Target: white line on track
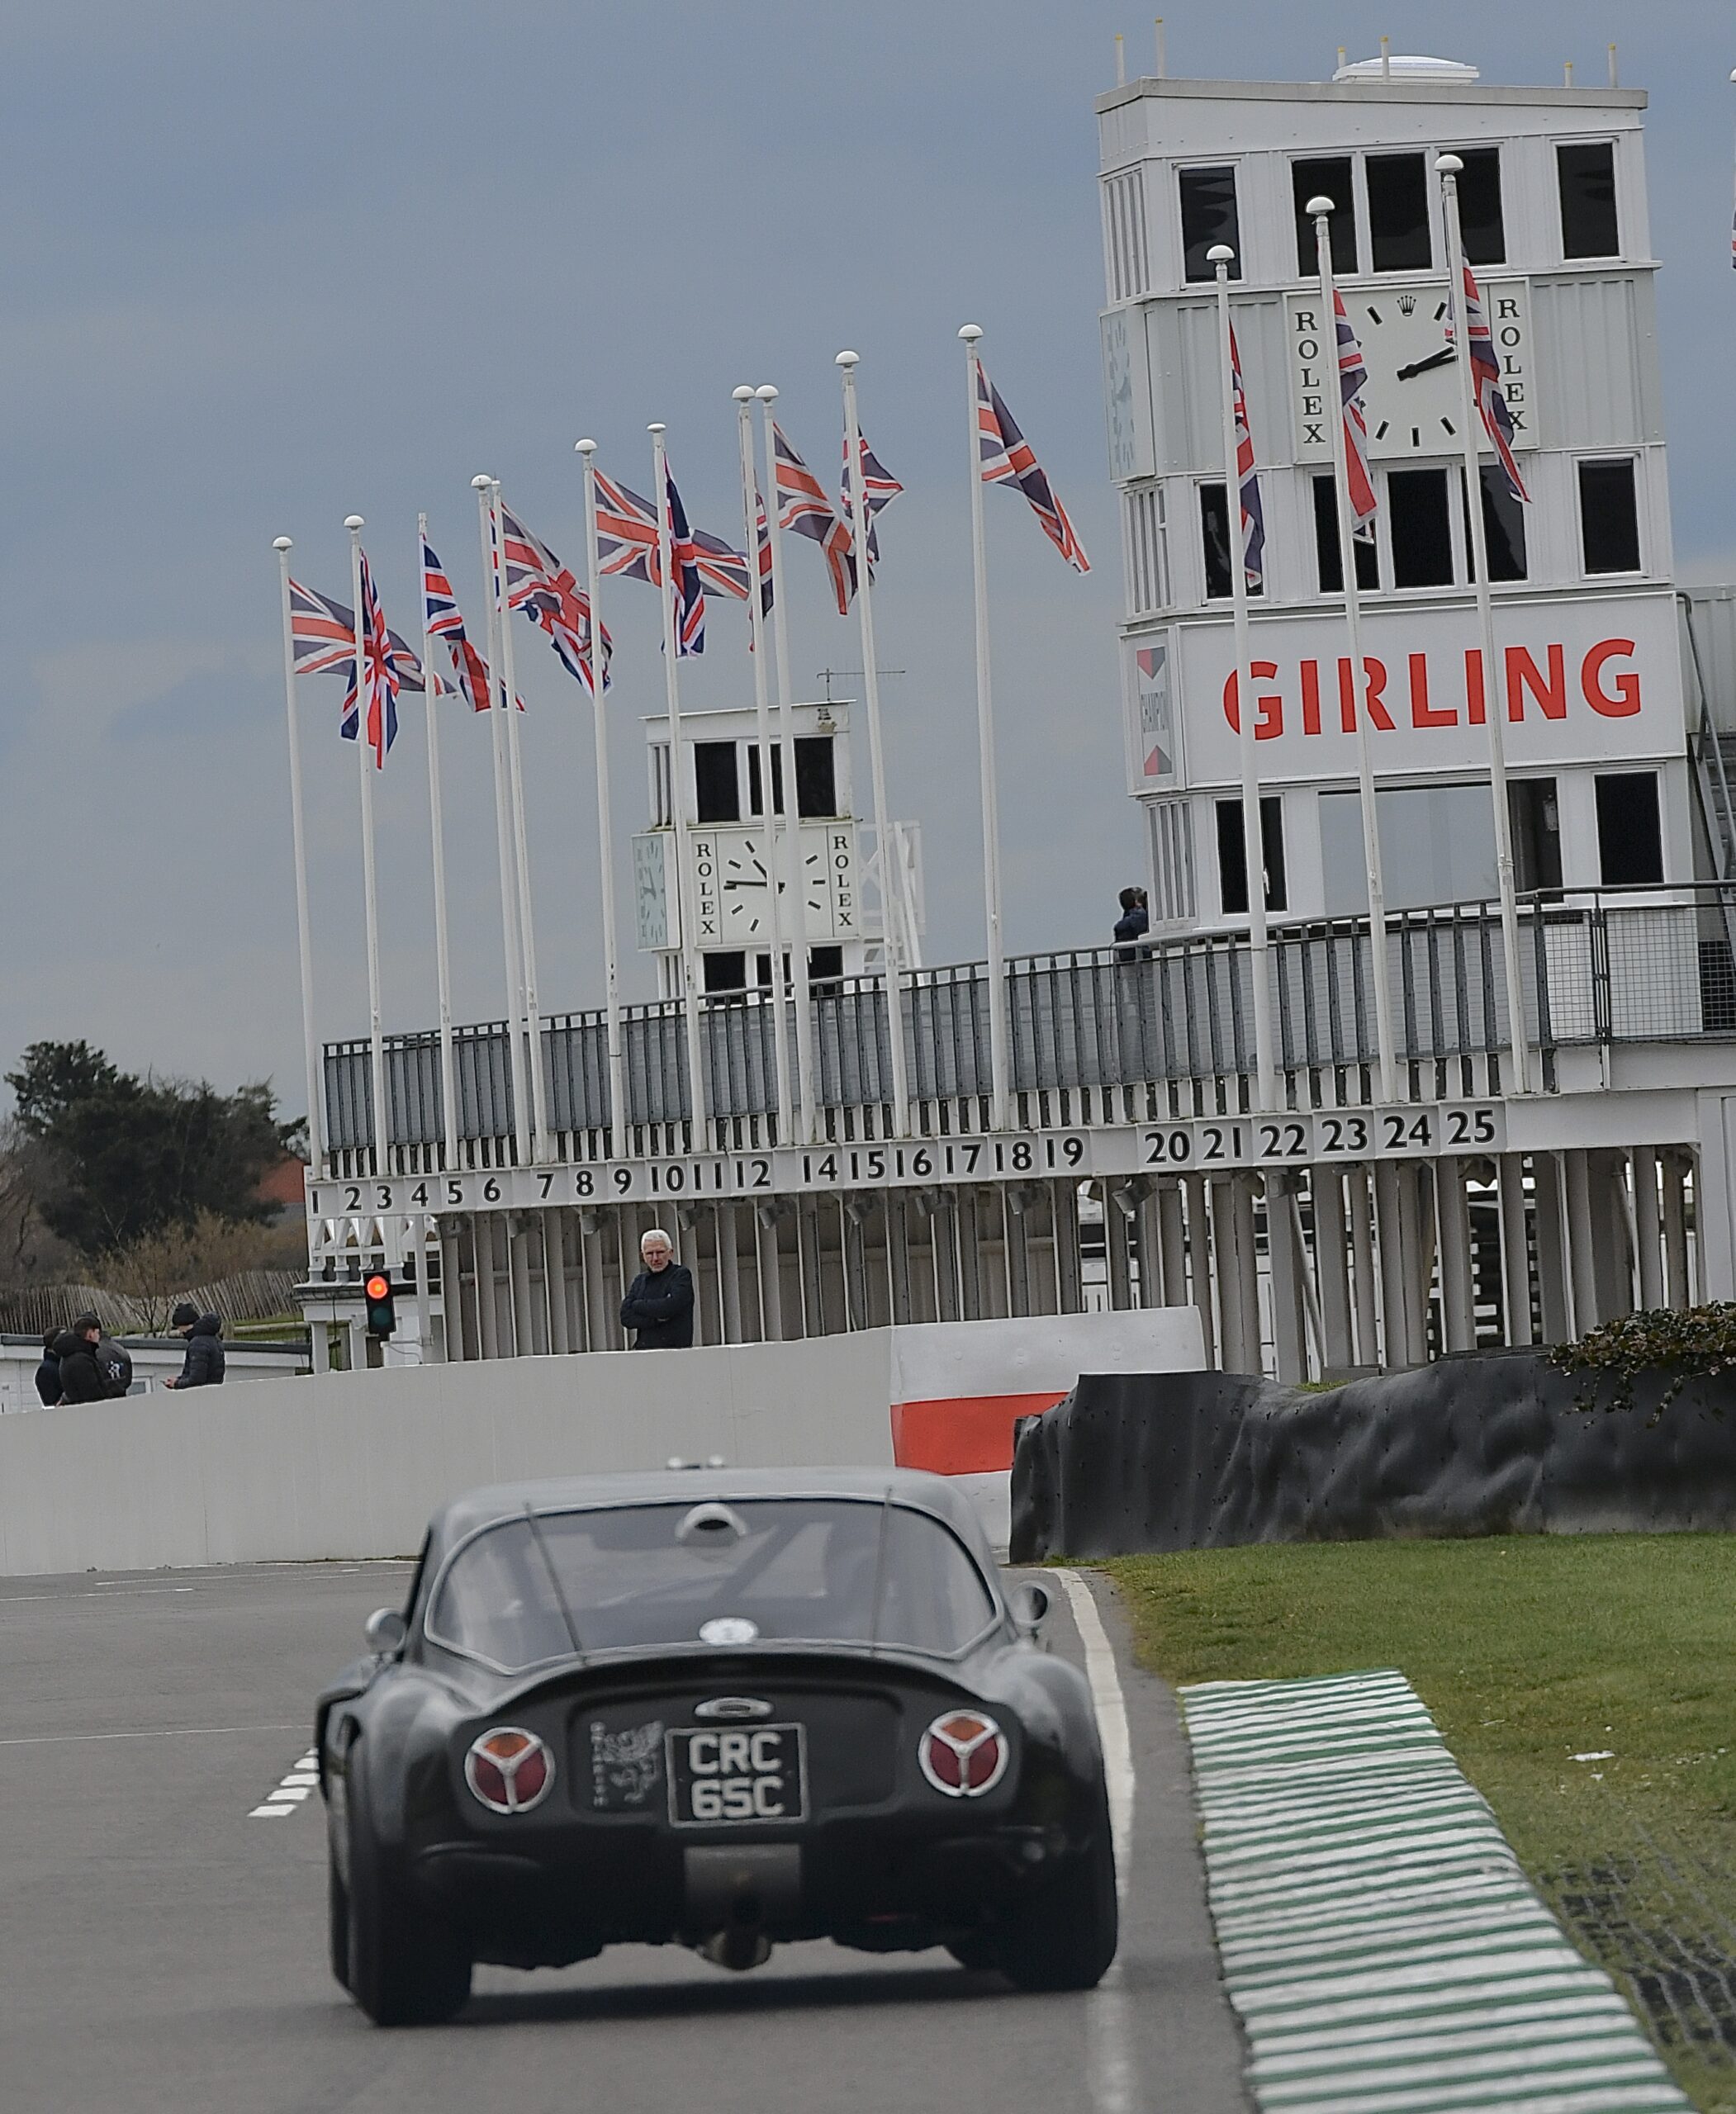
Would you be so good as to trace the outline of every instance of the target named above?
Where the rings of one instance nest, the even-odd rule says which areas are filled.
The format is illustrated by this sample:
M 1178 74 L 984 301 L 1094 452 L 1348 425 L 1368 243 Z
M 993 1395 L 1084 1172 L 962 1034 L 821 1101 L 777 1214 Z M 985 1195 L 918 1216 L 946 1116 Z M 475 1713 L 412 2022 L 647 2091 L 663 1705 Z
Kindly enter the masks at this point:
M 1125 1902 L 1131 1886 L 1136 1780 L 1126 1703 L 1115 1657 L 1093 1596 L 1083 1578 L 1075 1571 L 1055 1571 L 1080 1637 L 1103 1747 L 1119 1897 Z M 1088 2083 L 1096 2114 L 1138 2114 L 1145 2103 L 1141 2093 L 1133 2050 L 1131 1995 L 1117 1961 L 1087 1999 L 1086 2038 Z
M 61 1733 L 0 1737 L 0 1747 L 49 1743 L 64 1744 L 168 1737 L 209 1737 L 302 1729 L 299 1723 L 287 1723 L 216 1728 L 178 1728 L 79 1733 Z
M 68 1593 L 36 1593 L 0 1595 L 0 1604 L 83 1600 L 109 1600 L 126 1597 L 191 1594 L 194 1589 L 191 1586 L 121 1587 L 83 1590 Z
M 263 1802 L 250 1810 L 249 1818 L 280 1817 L 292 1812 L 310 1797 L 318 1784 L 316 1750 L 310 1749 L 304 1753 Z

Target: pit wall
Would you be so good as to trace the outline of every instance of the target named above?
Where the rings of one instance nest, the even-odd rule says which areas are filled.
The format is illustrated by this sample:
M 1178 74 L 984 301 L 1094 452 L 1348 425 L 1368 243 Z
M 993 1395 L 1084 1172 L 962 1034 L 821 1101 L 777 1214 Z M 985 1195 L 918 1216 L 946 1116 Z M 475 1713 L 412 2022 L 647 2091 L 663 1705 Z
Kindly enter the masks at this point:
M 614 1353 L 306 1376 L 0 1418 L 0 1575 L 21 1575 L 287 1560 L 353 1559 L 414 1553 L 432 1510 L 466 1487 L 503 1479 L 638 1469 L 718 1454 L 733 1466 L 886 1466 L 927 1448 L 947 1451 L 966 1469 L 993 1536 L 1004 1543 L 1012 1419 L 1034 1394 L 1058 1401 L 1081 1372 L 1181 1371 L 1202 1363 L 1198 1317 L 1190 1308 L 889 1329 L 780 1344 L 708 1347 L 685 1352 Z M 945 1402 L 952 1399 L 969 1438 L 946 1440 Z M 923 1440 L 894 1441 L 913 1403 Z

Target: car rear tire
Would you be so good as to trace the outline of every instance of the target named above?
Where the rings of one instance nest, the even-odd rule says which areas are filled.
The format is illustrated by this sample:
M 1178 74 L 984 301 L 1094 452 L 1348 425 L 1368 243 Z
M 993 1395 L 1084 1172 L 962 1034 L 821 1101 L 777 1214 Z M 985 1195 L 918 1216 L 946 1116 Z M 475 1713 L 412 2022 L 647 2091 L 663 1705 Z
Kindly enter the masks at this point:
M 328 1849 L 328 1945 L 330 1965 L 335 1980 L 347 1991 L 349 1988 L 349 1904 L 348 1891 L 338 1871 L 335 1858 Z
M 1114 1959 L 1118 1942 L 1118 1907 L 1113 1848 L 1106 1797 L 1101 1803 L 1089 1849 L 1054 1881 L 1031 1888 L 1002 1927 L 996 1960 L 1003 1974 L 1022 1990 L 1034 1991 L 1087 1990 L 1098 1984 Z
M 469 1998 L 472 1968 L 471 1957 L 455 1932 L 439 1916 L 406 1900 L 390 1884 L 372 1821 L 360 1749 L 353 1747 L 348 1759 L 346 1794 L 349 1858 L 348 1887 L 334 1879 L 333 1911 L 341 1894 L 346 1909 L 343 1979 L 362 2010 L 378 2026 L 439 2024 L 454 2017 Z M 334 1966 L 337 1965 L 338 1940 L 333 1930 Z

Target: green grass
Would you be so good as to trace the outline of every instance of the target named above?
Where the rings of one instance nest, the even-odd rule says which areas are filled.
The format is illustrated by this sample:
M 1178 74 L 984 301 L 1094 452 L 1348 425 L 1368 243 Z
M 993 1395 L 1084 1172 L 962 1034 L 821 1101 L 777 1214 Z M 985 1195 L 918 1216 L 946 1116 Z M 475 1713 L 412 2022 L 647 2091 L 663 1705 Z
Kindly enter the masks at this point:
M 1610 1967 L 1646 2013 L 1677 2076 L 1701 2108 L 1736 2111 L 1736 1537 L 1635 1535 L 1290 1545 L 1126 1558 L 1108 1566 L 1125 1594 L 1144 1661 L 1170 1681 L 1304 1676 L 1398 1666 L 1421 1694 L 1464 1771 L 1489 1799 L 1521 1860 L 1583 1949 Z

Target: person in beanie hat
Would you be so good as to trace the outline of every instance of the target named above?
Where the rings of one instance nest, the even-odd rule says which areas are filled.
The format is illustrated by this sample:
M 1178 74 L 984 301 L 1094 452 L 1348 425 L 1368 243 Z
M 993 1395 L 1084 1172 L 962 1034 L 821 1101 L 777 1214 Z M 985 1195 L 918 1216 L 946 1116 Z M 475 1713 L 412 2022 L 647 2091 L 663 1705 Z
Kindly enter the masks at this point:
M 215 1313 L 201 1315 L 195 1306 L 183 1301 L 173 1309 L 171 1327 L 187 1340 L 182 1374 L 163 1383 L 168 1389 L 221 1384 L 225 1379 L 225 1361 L 219 1318 Z
M 35 1383 L 39 1397 L 44 1406 L 51 1407 L 58 1405 L 63 1398 L 57 1344 L 62 1331 L 56 1325 L 45 1330 L 43 1339 L 43 1355 L 35 1374 Z
M 55 1350 L 59 1360 L 62 1402 L 71 1405 L 104 1400 L 107 1391 L 97 1352 L 101 1328 L 94 1315 L 82 1315 L 56 1339 Z

